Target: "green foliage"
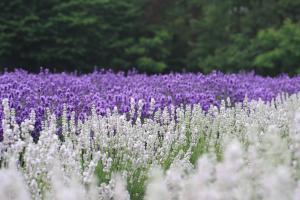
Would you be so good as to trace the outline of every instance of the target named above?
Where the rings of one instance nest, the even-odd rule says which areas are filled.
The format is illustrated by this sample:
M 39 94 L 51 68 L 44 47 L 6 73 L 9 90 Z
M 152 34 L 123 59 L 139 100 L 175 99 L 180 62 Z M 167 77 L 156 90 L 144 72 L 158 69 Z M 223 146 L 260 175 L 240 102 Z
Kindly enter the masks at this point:
M 228 72 L 246 71 L 255 70 L 260 73 L 273 75 L 283 72 L 287 72 L 291 74 L 299 73 L 298 37 L 299 33 L 300 9 L 300 0 L 255 0 L 251 1 L 237 0 L 218 1 L 196 0 L 185 1 L 181 0 L 87 0 L 50 0 L 46 2 L 17 0 L 1 0 L 0 5 L 0 67 L 10 69 L 21 67 L 31 71 L 38 71 L 41 66 L 60 71 L 74 71 L 85 72 L 92 71 L 95 66 L 117 70 L 129 70 L 133 68 L 149 73 L 162 73 L 172 71 L 192 71 L 209 72 L 216 69 Z
M 300 1 L 276 1 L 272 0 L 260 1 L 259 0 L 249 1 L 232 0 L 230 1 L 215 1 L 207 2 L 203 1 L 202 8 L 202 16 L 194 22 L 195 30 L 198 30 L 196 47 L 191 50 L 189 54 L 190 59 L 193 66 L 201 71 L 208 72 L 214 69 L 218 69 L 226 72 L 247 71 L 254 69 L 262 73 L 266 73 L 261 66 L 256 65 L 254 61 L 257 55 L 261 52 L 260 45 L 254 40 L 259 31 L 273 27 L 281 27 L 285 19 L 289 18 L 295 21 L 299 21 Z M 274 73 L 266 72 L 272 74 L 283 72 L 282 67 Z M 294 69 L 290 73 L 297 73 Z
M 141 37 L 136 43 L 136 44 L 126 49 L 127 51 L 128 57 L 132 57 L 134 59 L 132 59 L 135 65 L 138 70 L 146 72 L 151 73 L 163 72 L 167 67 L 166 63 L 164 63 L 164 62 L 170 53 L 168 48 L 168 44 L 170 40 L 170 37 L 167 31 L 156 31 L 153 37 Z
M 39 70 L 40 66 L 45 66 L 59 70 L 72 70 L 87 71 L 94 67 L 94 65 L 106 66 L 113 65 L 117 67 L 126 64 L 122 55 L 123 50 L 133 44 L 132 34 L 135 30 L 134 27 L 137 23 L 139 12 L 135 12 L 136 5 L 134 1 L 101 0 L 93 0 L 89 1 L 77 0 L 69 1 L 49 0 L 46 4 L 35 1 L 29 3 L 17 0 L 13 1 L 4 0 L 0 2 L 0 7 L 5 9 L 0 15 L 1 22 L 0 33 L 0 62 L 2 66 L 14 67 L 21 66 L 33 70 Z M 121 61 L 114 59 L 116 58 L 121 59 Z
M 261 30 L 257 36 L 255 41 L 258 45 L 260 52 L 255 58 L 254 65 L 258 66 L 267 70 L 272 71 L 276 73 L 285 72 L 295 73 L 300 73 L 300 28 L 299 24 L 295 23 L 288 19 L 279 29 L 271 28 L 265 30 Z

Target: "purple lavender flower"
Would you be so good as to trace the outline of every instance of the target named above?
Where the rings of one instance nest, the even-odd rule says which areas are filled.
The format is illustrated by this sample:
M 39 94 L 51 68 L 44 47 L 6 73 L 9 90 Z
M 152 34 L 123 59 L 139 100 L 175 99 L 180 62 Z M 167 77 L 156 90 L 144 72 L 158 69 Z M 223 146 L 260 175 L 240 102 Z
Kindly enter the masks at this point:
M 147 117 L 149 110 L 151 97 L 155 99 L 155 107 L 156 109 L 171 105 L 178 106 L 182 104 L 200 104 L 204 110 L 208 109 L 210 105 L 219 105 L 222 99 L 229 97 L 233 102 L 241 102 L 247 94 L 248 100 L 258 99 L 260 98 L 265 101 L 269 101 L 281 93 L 286 93 L 291 94 L 300 91 L 300 77 L 298 76 L 291 78 L 286 75 L 274 78 L 257 76 L 252 73 L 246 74 L 224 74 L 217 71 L 207 75 L 186 73 L 188 74 L 180 74 L 158 75 L 148 76 L 144 74 L 130 73 L 126 76 L 122 73 L 103 72 L 95 72 L 91 74 L 79 76 L 64 73 L 58 74 L 54 74 L 43 72 L 36 74 L 31 74 L 22 70 L 16 70 L 15 72 L 9 73 L 5 73 L 0 76 L 0 99 L 9 98 L 10 106 L 16 109 L 17 121 L 20 122 L 29 116 L 31 109 L 35 110 L 37 117 L 37 124 L 41 124 L 47 107 L 59 117 L 62 113 L 64 104 L 67 105 L 68 114 L 74 110 L 76 113 L 76 118 L 84 118 L 84 114 L 89 114 L 91 107 L 94 105 L 98 114 L 104 115 L 107 108 L 112 108 L 117 107 L 120 113 L 127 113 L 130 109 L 130 98 L 137 100 L 142 99 L 144 102 L 142 113 L 143 117 Z M 0 121 L 3 116 L 2 109 L 0 109 Z

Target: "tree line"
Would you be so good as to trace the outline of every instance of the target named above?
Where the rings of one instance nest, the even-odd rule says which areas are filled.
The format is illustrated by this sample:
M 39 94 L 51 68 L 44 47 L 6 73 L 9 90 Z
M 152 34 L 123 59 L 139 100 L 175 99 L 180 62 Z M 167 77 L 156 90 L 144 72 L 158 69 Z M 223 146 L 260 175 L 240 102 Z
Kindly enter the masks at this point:
M 88 0 L 49 0 L 45 1 L 33 0 L 0 0 L 0 66 L 2 71 L 6 69 L 23 68 L 30 71 L 39 71 L 40 67 L 48 68 L 53 71 L 69 71 L 88 72 L 102 68 L 125 71 L 135 69 L 141 72 L 152 73 L 163 73 L 176 71 L 209 72 L 213 70 L 218 70 L 226 72 L 253 71 L 266 75 L 276 75 L 282 73 L 296 74 L 300 72 L 300 0 L 188 0 Z

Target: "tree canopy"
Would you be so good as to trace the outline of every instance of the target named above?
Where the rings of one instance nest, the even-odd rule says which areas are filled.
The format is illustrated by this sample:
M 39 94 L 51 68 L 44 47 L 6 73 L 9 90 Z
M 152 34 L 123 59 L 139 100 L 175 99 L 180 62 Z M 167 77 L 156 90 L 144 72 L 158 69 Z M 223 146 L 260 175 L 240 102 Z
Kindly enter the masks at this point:
M 87 72 L 101 68 L 126 71 L 134 68 L 142 72 L 153 73 L 161 73 L 175 71 L 209 72 L 217 69 L 225 72 L 254 71 L 266 75 L 274 75 L 282 73 L 296 74 L 300 72 L 300 0 L 228 0 L 224 1 L 216 0 L 115 0 L 49 0 L 45 1 L 3 0 L 0 3 L 0 64 L 1 70 L 7 69 L 22 68 L 31 71 L 39 71 L 40 67 L 44 67 L 54 71 L 72 71 Z

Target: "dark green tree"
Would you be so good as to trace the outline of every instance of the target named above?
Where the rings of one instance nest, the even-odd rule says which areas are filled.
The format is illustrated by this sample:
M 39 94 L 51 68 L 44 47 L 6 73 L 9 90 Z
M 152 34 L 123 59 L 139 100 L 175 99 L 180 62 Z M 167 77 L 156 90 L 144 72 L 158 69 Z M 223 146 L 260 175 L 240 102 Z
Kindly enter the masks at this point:
M 189 53 L 189 63 L 200 70 L 206 72 L 217 69 L 227 72 L 245 70 L 247 71 L 260 68 L 253 63 L 259 49 L 257 45 L 253 46 L 252 41 L 256 36 L 260 30 L 273 27 L 280 27 L 283 23 L 285 19 L 289 18 L 293 21 L 299 21 L 300 0 L 293 1 L 259 0 L 248 1 L 244 0 L 231 0 L 229 1 L 202 1 L 202 15 L 194 24 L 194 30 L 198 30 L 197 37 L 197 42 L 194 48 Z
M 0 71 L 5 68 L 12 69 L 20 66 L 31 71 L 38 71 L 42 66 L 58 71 L 73 71 L 86 72 L 91 71 L 95 68 L 109 68 L 115 70 L 128 70 L 135 68 L 142 72 L 153 73 L 162 73 L 172 71 L 198 71 L 206 73 L 216 69 L 226 72 L 234 72 L 255 70 L 260 73 L 273 75 L 284 72 L 294 74 L 299 72 L 297 64 L 299 56 L 295 53 L 288 54 L 289 58 L 285 57 L 290 48 L 296 49 L 293 37 L 297 36 L 300 19 L 300 0 L 228 0 L 224 1 L 216 0 L 106 0 L 49 0 L 45 1 L 29 0 L 1 0 L 0 5 Z M 286 35 L 285 40 L 277 35 Z M 281 52 L 274 55 L 274 49 Z M 279 45 L 270 44 L 275 40 Z M 287 19 L 291 22 L 284 23 Z
M 256 67 L 259 72 L 266 74 L 277 74 L 283 72 L 293 74 L 300 73 L 300 23 L 294 23 L 293 24 L 291 20 L 287 20 L 280 28 L 270 28 L 262 30 L 258 33 L 257 37 L 254 41 L 256 48 L 259 52 L 255 58 L 253 63 Z
M 136 2 L 129 0 L 125 1 L 111 0 L 89 0 L 91 1 L 77 0 L 62 1 L 56 0 L 50 0 L 46 2 L 36 1 L 27 2 L 18 0 L 4 0 L 0 2 L 0 7 L 5 9 L 0 13 L 0 60 L 1 66 L 10 68 L 19 67 L 23 67 L 34 71 L 39 70 L 40 66 L 44 66 L 61 71 L 64 70 L 72 70 L 76 69 L 83 72 L 93 69 L 95 65 L 103 67 L 114 67 L 120 69 L 125 69 L 124 67 L 128 66 L 124 53 L 125 49 L 134 44 L 139 17 L 138 6 Z

